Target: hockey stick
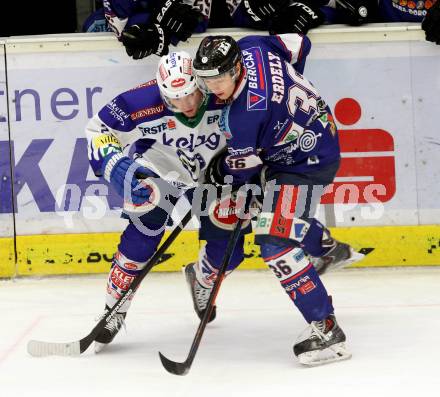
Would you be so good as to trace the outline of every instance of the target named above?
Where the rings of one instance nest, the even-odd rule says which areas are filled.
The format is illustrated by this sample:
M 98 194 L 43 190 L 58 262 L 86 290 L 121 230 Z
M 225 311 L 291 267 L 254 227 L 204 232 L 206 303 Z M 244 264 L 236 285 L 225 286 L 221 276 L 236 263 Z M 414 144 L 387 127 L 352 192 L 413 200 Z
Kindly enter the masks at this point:
M 77 356 L 85 352 L 94 341 L 97 336 L 106 325 L 116 314 L 118 310 L 135 292 L 142 281 L 149 272 L 157 263 L 165 252 L 191 219 L 193 214 L 190 209 L 180 223 L 171 233 L 161 246 L 157 249 L 155 253 L 148 261 L 145 267 L 138 276 L 132 283 L 129 289 L 123 293 L 111 310 L 104 312 L 101 319 L 87 336 L 77 341 L 65 343 L 61 343 L 30 340 L 27 346 L 27 350 L 30 355 L 37 357 L 52 355 L 65 356 Z
M 229 239 L 225 254 L 223 258 L 221 266 L 208 301 L 206 310 L 197 330 L 187 358 L 184 362 L 176 362 L 168 359 L 163 354 L 159 352 L 160 359 L 165 369 L 169 372 L 176 375 L 186 375 L 189 371 L 196 354 L 202 338 L 204 331 L 209 320 L 215 304 L 215 300 L 225 275 L 226 270 L 231 258 L 236 244 L 239 238 L 242 224 L 245 219 L 239 218 L 236 224 L 233 232 Z

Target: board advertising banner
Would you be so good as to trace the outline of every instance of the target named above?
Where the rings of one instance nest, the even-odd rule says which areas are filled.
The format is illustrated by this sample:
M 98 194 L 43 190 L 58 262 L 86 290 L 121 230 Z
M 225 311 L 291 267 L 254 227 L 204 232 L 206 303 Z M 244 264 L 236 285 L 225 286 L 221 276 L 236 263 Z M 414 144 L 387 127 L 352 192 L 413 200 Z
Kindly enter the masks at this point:
M 383 226 L 440 224 L 439 184 L 434 182 L 440 173 L 438 131 L 434 109 L 440 108 L 439 81 L 435 71 L 440 70 L 440 55 L 435 47 L 423 42 L 399 41 L 395 42 L 314 44 L 304 72 L 328 103 L 340 132 L 342 163 L 334 184 L 330 185 L 322 199 L 319 214 L 321 220 L 327 219 L 324 208 L 330 209 L 333 217 L 330 225 L 347 228 L 345 233 L 355 241 L 358 248 L 375 249 L 356 236 L 356 228 L 368 226 L 377 230 Z M 87 50 L 22 46 L 15 44 L 8 55 L 8 74 L 11 147 L 13 159 L 17 235 L 30 237 L 17 242 L 19 268 L 27 274 L 35 271 L 35 263 L 51 260 L 44 252 L 46 246 L 60 264 L 69 263 L 69 255 L 77 258 L 74 266 L 81 266 L 85 258 L 97 258 L 91 246 L 78 256 L 63 247 L 63 252 L 54 249 L 49 237 L 67 235 L 66 247 L 75 246 L 75 238 L 85 242 L 87 232 L 99 239 L 105 234 L 115 232 L 110 239 L 111 247 L 101 249 L 99 257 L 103 258 L 113 251 L 118 234 L 127 223 L 120 218 L 121 200 L 106 182 L 94 176 L 88 163 L 84 127 L 92 115 L 119 93 L 154 78 L 158 57 L 152 57 L 139 61 L 130 60 L 122 48 L 101 47 L 98 41 L 94 47 L 89 45 Z M 436 250 L 429 254 L 430 243 L 437 238 L 438 229 L 430 227 L 422 234 L 420 250 L 430 256 L 426 263 L 433 264 Z M 6 190 L 2 192 L 2 202 L 7 203 L 3 213 L 11 217 L 14 203 L 3 200 Z M 200 39 L 193 39 L 184 49 L 194 54 Z M 42 252 L 30 267 L 28 261 L 37 252 L 30 249 L 37 246 Z M 44 235 L 44 244 L 36 243 L 31 235 Z M 403 260 L 389 257 L 386 263 L 397 264 Z M 399 233 L 387 229 L 387 237 Z M 251 252 L 258 251 L 257 247 L 250 247 Z M 312 137 L 311 144 L 320 137 Z M 63 273 L 60 266 L 55 273 Z

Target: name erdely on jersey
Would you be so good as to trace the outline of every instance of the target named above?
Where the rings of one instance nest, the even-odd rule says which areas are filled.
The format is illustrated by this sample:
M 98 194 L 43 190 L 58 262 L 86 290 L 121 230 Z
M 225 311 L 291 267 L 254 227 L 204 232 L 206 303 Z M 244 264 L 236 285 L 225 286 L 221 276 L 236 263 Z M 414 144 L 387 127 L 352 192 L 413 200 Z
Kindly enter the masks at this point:
M 219 130 L 218 123 L 223 105 L 217 102 L 214 96 L 206 96 L 198 114 L 194 119 L 189 120 L 180 114 L 171 112 L 163 103 L 156 80 L 152 80 L 129 91 L 122 93 L 111 101 L 89 121 L 86 127 L 86 133 L 89 145 L 89 159 L 94 172 L 97 176 L 101 176 L 103 159 L 110 153 L 117 151 L 134 152 L 133 157 L 141 164 L 149 168 L 159 176 L 175 186 L 182 187 L 195 187 L 202 178 L 205 168 L 211 159 L 225 144 L 225 139 Z

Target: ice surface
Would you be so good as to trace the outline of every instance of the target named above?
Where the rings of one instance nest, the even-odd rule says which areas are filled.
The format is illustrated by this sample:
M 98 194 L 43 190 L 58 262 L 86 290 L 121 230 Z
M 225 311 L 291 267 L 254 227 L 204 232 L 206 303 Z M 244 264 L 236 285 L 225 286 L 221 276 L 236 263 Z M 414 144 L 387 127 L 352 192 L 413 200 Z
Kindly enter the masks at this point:
M 208 326 L 190 373 L 183 377 L 171 375 L 163 369 L 158 356 L 159 350 L 171 359 L 181 361 L 185 359 L 199 322 L 192 310 L 192 303 L 181 273 L 149 274 L 138 292 L 127 317 L 127 334 L 123 330 L 105 352 L 95 355 L 92 347 L 79 358 L 57 357 L 33 358 L 26 353 L 26 343 L 30 338 L 58 342 L 76 340 L 88 334 L 94 325 L 94 320 L 103 310 L 106 275 L 63 278 L 28 279 L 0 282 L 0 397 L 40 396 L 51 397 L 109 396 L 195 397 L 322 396 L 329 397 L 440 396 L 440 268 L 417 268 L 344 270 L 323 276 L 323 280 L 333 299 L 337 317 L 348 338 L 348 344 L 354 354 L 351 360 L 313 368 L 302 368 L 293 355 L 292 344 L 305 326 L 303 319 L 281 288 L 273 275 L 267 271 L 236 271 L 225 280 L 219 293 L 217 319 Z

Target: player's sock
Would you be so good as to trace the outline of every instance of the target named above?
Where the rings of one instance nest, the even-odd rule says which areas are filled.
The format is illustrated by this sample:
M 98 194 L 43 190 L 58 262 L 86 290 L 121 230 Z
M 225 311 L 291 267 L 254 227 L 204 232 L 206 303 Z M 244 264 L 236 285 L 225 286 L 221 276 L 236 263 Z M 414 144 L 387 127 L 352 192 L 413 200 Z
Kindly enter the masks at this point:
M 263 259 L 279 280 L 281 285 L 290 298 L 308 323 L 321 319 L 326 317 L 334 311 L 331 301 L 328 296 L 327 292 L 319 276 L 313 266 L 310 262 L 308 257 L 301 248 L 269 244 L 262 244 L 261 249 Z

